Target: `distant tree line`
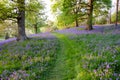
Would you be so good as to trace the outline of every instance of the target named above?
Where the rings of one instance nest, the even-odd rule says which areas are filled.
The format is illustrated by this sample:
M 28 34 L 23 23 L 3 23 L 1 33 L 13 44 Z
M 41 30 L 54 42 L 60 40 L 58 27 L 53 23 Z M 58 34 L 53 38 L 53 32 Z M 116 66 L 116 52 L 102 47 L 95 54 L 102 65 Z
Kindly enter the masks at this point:
M 54 14 L 55 16 L 56 14 L 56 23 L 59 29 L 60 28 L 65 28 L 69 27 L 74 26 L 78 27 L 79 26 L 82 24 L 85 24 L 86 25 L 85 29 L 87 30 L 91 30 L 93 29 L 92 25 L 95 24 L 107 24 L 107 23 L 109 24 L 114 22 L 114 23 L 117 27 L 117 22 L 119 19 L 119 11 L 118 13 L 119 0 L 116 0 L 116 5 L 113 6 L 116 6 L 116 12 L 113 14 L 111 14 L 111 11 L 110 11 L 113 5 L 112 4 L 112 0 L 52 0 L 54 4 L 53 3 L 52 10 Z

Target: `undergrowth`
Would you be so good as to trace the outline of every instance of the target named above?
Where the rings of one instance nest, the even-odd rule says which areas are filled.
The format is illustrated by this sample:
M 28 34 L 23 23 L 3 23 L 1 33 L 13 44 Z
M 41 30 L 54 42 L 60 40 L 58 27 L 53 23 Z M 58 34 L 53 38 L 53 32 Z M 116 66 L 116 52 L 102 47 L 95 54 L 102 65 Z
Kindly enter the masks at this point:
M 22 79 L 27 80 L 106 80 L 119 80 L 120 78 L 120 35 L 114 34 L 92 34 L 72 35 L 70 36 L 62 34 L 54 33 L 55 35 L 58 39 L 34 39 L 29 41 L 13 43 L 7 44 L 0 48 L 0 78 L 3 79 L 9 79 L 13 80 L 17 79 L 18 80 Z
M 72 76 L 74 77 L 73 79 L 69 78 L 65 80 L 116 80 L 120 79 L 120 47 L 120 37 L 119 35 L 111 34 L 88 34 L 84 35 L 80 35 L 71 37 L 71 35 L 68 40 L 72 42 L 73 44 L 70 45 L 74 45 L 74 51 L 75 53 L 71 55 L 72 59 L 71 62 L 74 63 L 74 69 L 70 71 L 74 71 L 72 73 L 76 74 L 74 75 Z M 77 48 L 77 52 L 75 49 L 75 48 Z M 70 57 L 67 58 L 70 59 Z M 76 70 L 76 73 L 75 72 Z
M 49 70 L 52 68 L 56 58 L 57 52 L 59 48 L 59 41 L 56 39 L 47 39 L 49 40 L 43 39 L 36 39 L 38 38 L 27 41 L 21 42 L 15 42 L 8 44 L 7 44 L 0 48 L 0 79 L 7 80 L 7 79 L 14 80 L 40 80 L 45 80 L 45 78 L 48 74 Z

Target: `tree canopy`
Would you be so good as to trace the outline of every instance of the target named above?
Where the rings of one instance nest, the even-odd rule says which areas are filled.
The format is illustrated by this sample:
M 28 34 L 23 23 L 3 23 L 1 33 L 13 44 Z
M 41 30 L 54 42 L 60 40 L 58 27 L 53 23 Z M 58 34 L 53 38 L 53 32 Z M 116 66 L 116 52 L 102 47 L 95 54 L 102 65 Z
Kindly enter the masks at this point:
M 108 13 L 109 9 L 111 6 L 111 0 L 86 0 L 88 1 L 84 0 L 59 0 L 55 1 L 53 0 L 54 3 L 52 7 L 53 13 L 55 13 L 56 17 L 57 15 L 57 20 L 58 26 L 62 26 L 67 25 L 65 26 L 72 24 L 76 24 L 74 25 L 79 26 L 80 23 L 86 22 L 86 19 L 88 22 L 87 23 L 87 24 L 92 23 L 92 20 L 87 20 L 87 19 L 91 19 L 90 18 L 89 12 L 91 8 L 89 8 L 93 6 L 93 10 L 91 14 L 94 16 L 91 16 L 91 18 L 96 17 L 98 17 L 104 15 L 106 13 Z M 89 1 L 93 1 L 91 3 L 91 5 Z
M 18 25 L 18 37 L 21 41 L 21 39 L 23 40 L 27 39 L 27 37 L 25 31 L 25 26 L 28 24 L 33 24 L 31 25 L 38 23 L 36 20 L 38 20 L 35 18 L 39 18 L 43 19 L 41 18 L 42 12 L 42 11 L 44 8 L 44 6 L 42 2 L 37 0 L 3 0 L 1 1 L 0 2 L 0 7 L 1 5 L 0 12 L 0 20 L 2 21 L 7 20 L 11 20 L 17 23 Z

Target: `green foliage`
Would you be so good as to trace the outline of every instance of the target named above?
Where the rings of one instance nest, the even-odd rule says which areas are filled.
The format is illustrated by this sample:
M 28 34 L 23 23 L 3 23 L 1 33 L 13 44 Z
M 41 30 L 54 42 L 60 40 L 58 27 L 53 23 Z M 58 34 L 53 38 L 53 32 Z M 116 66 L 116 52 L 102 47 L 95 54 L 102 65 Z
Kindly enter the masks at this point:
M 5 21 L 0 23 L 0 36 L 5 37 L 5 34 L 8 33 L 9 33 L 10 38 L 11 37 L 15 37 L 15 36 L 17 33 L 17 24 L 10 20 L 5 20 Z
M 61 27 L 65 28 L 67 27 L 71 27 L 71 24 L 73 27 L 73 23 L 75 27 L 75 23 L 77 19 L 78 23 L 82 23 L 87 21 L 86 20 L 88 16 L 88 9 L 89 11 L 88 1 L 82 0 L 77 1 L 79 0 L 56 0 L 58 1 L 53 1 L 54 3 L 52 7 L 53 13 L 55 13 L 56 16 L 57 14 L 57 22 L 56 22 L 58 27 L 61 28 Z M 108 10 L 111 6 L 111 0 L 94 0 L 93 3 L 93 9 L 94 7 L 93 12 L 93 17 L 95 17 L 95 18 L 103 15 L 107 15 L 108 14 Z
M 111 7 L 112 1 L 110 0 L 100 0 L 102 1 L 95 0 L 93 6 L 94 4 L 94 12 L 95 16 L 103 15 L 107 13 L 108 13 L 108 11 Z
M 57 16 L 57 23 L 56 21 L 58 28 L 64 28 L 71 27 L 72 24 L 74 27 L 75 23 L 74 24 L 75 20 L 79 20 L 77 19 L 81 17 L 81 14 L 83 17 L 84 12 L 80 13 L 78 12 L 81 12 L 80 6 L 78 5 L 81 5 L 76 2 L 78 1 L 73 0 L 75 1 L 67 0 L 58 0 L 57 2 L 56 0 L 52 7 L 53 13 L 55 13 Z
M 105 16 L 102 16 L 101 18 L 93 20 L 95 21 L 94 24 L 107 24 L 107 20 Z
M 39 27 L 44 26 L 45 22 L 44 24 L 44 11 L 43 13 L 44 8 L 44 4 L 42 2 L 35 0 L 31 0 L 33 1 L 29 1 L 26 6 L 26 11 L 27 9 L 26 14 L 26 26 L 29 28 L 33 28 L 36 24 L 38 28 Z
M 21 4 L 17 5 L 19 4 L 17 3 L 21 1 L 13 0 L 1 0 L 0 3 L 1 8 L 0 9 L 0 21 L 9 20 L 11 20 L 17 23 L 17 20 L 19 16 L 18 15 L 19 11 L 18 10 L 19 7 L 19 10 L 25 10 L 26 14 L 24 15 L 26 15 L 25 18 L 26 23 L 25 24 L 26 27 L 31 29 L 32 27 L 33 29 L 34 25 L 37 25 L 37 27 L 40 27 L 45 25 L 44 21 L 45 21 L 43 14 L 44 16 L 43 8 L 44 10 L 44 5 L 42 1 L 34 0 L 30 0 L 26 1 L 25 5 L 25 9 L 23 8 Z
M 2 21 L 8 18 L 8 16 L 12 15 L 10 14 L 12 9 L 11 5 L 9 5 L 9 1 L 7 0 L 3 0 L 1 1 L 0 2 L 0 7 L 1 5 L 0 12 L 0 20 Z
M 116 13 L 113 13 L 111 17 L 112 24 L 113 23 L 115 23 L 116 19 Z M 120 22 L 120 10 L 118 13 L 118 22 Z
M 71 26 L 68 24 L 72 24 L 74 21 L 74 16 L 71 16 L 71 14 L 67 14 L 67 17 L 66 14 L 63 13 L 59 15 L 57 19 L 57 25 L 59 29 L 63 29 Z

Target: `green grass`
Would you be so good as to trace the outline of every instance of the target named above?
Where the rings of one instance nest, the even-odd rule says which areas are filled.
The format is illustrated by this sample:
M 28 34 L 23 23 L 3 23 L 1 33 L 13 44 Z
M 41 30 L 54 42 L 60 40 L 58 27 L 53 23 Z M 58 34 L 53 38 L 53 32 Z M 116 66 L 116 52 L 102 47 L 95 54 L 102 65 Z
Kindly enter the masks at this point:
M 84 30 L 84 28 L 77 28 L 77 30 Z
M 80 47 L 77 48 L 80 50 L 79 53 L 76 54 L 76 56 L 79 55 L 82 57 L 80 58 L 77 57 L 73 59 L 76 59 L 76 62 L 75 67 L 77 68 L 75 68 L 77 72 L 76 72 L 77 74 L 75 78 L 75 80 L 99 80 L 100 78 L 104 80 L 105 79 L 111 79 L 109 78 L 115 79 L 119 77 L 119 73 L 120 69 L 118 69 L 120 60 L 120 46 L 116 45 L 119 40 L 120 35 L 119 37 L 119 35 L 114 35 L 108 34 L 104 35 L 96 34 L 98 35 L 95 34 L 89 35 L 90 34 L 86 35 L 82 35 L 71 40 L 75 41 L 75 43 L 77 43 L 76 47 L 79 43 Z M 115 74 L 118 76 L 113 76 Z
M 0 77 L 4 79 L 9 78 L 14 80 L 13 78 L 17 77 L 18 80 L 20 79 L 31 80 L 98 80 L 102 79 L 103 80 L 107 79 L 107 80 L 111 79 L 115 80 L 119 78 L 120 80 L 120 35 L 112 34 L 93 34 L 73 35 L 66 35 L 55 33 L 53 34 L 58 38 L 56 39 L 36 39 L 38 38 L 29 41 L 14 43 L 3 46 L 1 51 L 0 52 Z
M 0 41 L 6 40 L 4 38 L 4 37 L 0 37 Z
M 62 45 L 60 54 L 62 55 L 57 58 L 58 59 L 57 64 L 51 73 L 51 78 L 46 80 L 88 80 L 111 79 L 115 79 L 119 78 L 120 70 L 118 67 L 120 66 L 120 46 L 116 45 L 119 40 L 120 35 L 113 35 L 109 34 L 103 35 L 97 34 L 90 34 L 77 36 L 71 37 L 72 36 L 67 36 L 59 34 L 56 34 L 56 38 L 57 36 L 61 43 L 61 45 Z M 117 74 L 116 75 L 116 76 L 113 75 Z
M 38 39 L 33 39 L 33 40 L 22 42 L 8 44 L 2 47 L 0 53 L 0 77 L 4 79 L 5 80 L 8 78 L 13 79 L 11 80 L 16 80 L 12 78 L 16 78 L 18 80 L 22 79 L 29 80 L 37 80 L 42 79 L 40 80 L 45 80 L 45 77 L 43 76 L 47 76 L 48 71 L 51 69 L 55 61 L 57 52 L 59 48 L 59 41 L 56 39 L 51 39 L 47 40 L 43 39 L 44 40 Z

